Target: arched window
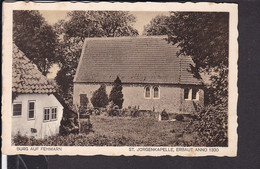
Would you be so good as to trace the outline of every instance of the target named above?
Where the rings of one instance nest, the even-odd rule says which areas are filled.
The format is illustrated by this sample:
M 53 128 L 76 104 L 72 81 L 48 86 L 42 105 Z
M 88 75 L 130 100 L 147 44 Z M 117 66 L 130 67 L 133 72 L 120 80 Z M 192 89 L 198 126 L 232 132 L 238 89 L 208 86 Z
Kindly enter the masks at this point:
M 153 97 L 155 98 L 159 98 L 159 89 L 156 85 L 153 89 L 154 91 Z
M 190 97 L 189 94 L 190 96 L 189 92 L 190 94 L 190 89 L 189 88 L 185 88 L 184 91 L 184 99 L 186 100 L 190 100 Z
M 187 100 L 199 100 L 199 93 L 198 92 L 199 90 L 195 88 L 185 88 L 184 91 L 184 99 Z
M 192 89 L 192 100 L 199 100 L 199 98 L 198 89 Z
M 150 87 L 146 87 L 145 90 L 145 98 L 150 98 Z

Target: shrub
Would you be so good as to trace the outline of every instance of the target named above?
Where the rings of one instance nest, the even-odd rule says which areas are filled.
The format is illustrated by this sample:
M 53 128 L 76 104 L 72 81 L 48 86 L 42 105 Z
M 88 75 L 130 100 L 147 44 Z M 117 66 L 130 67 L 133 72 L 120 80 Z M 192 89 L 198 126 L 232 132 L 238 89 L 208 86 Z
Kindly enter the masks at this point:
M 195 113 L 196 117 L 195 129 L 198 133 L 197 143 L 198 142 L 200 143 L 198 144 L 203 144 L 203 146 L 227 146 L 228 141 L 227 128 L 227 108 L 220 106 L 207 106 L 203 108 L 202 108 L 197 112 L 199 113 Z
M 90 117 L 87 119 L 88 120 L 82 123 L 81 124 L 81 133 L 83 133 L 87 134 L 91 132 L 94 132 L 92 123 L 90 121 Z
M 79 132 L 79 126 L 78 122 L 77 117 L 71 118 L 67 118 L 63 117 L 60 123 L 59 132 L 59 134 L 63 136 L 67 135 L 71 133 L 78 134 Z
M 94 107 L 100 107 L 98 108 L 105 107 L 108 103 L 108 97 L 106 93 L 106 86 L 102 84 L 99 89 L 96 90 L 93 94 L 92 99 L 91 97 L 91 102 Z
M 109 97 L 109 101 L 111 102 L 112 100 L 114 104 L 120 107 L 118 108 L 120 109 L 122 108 L 123 100 L 124 102 L 122 90 L 123 89 L 122 86 L 121 80 L 120 80 L 118 76 L 117 76 L 116 80 L 114 82 L 113 87 L 111 91 Z
M 107 111 L 109 116 L 118 116 L 119 114 L 119 106 L 114 104 L 113 101 L 110 101 L 108 106 L 107 107 Z
M 101 114 L 99 109 L 97 108 L 96 107 L 93 111 L 93 114 L 96 115 L 100 115 Z
M 169 120 L 169 114 L 167 113 L 165 109 L 161 112 L 161 119 L 164 120 Z
M 139 111 L 136 107 L 136 106 L 132 108 L 130 108 L 130 113 L 131 117 L 138 117 L 140 113 L 139 112 Z
M 84 107 L 88 107 L 87 106 L 89 102 L 89 100 L 86 94 L 80 94 L 80 106 Z
M 126 137 L 121 135 L 113 137 L 108 137 L 110 136 L 96 134 L 92 135 L 85 134 L 79 135 L 70 134 L 70 135 L 63 137 L 65 136 L 52 136 L 45 139 L 40 139 L 30 138 L 26 136 L 20 136 L 17 135 L 13 137 L 13 144 L 17 146 L 117 146 L 136 145 L 141 142 L 136 140 L 130 137 Z
M 183 121 L 184 117 L 184 116 L 179 114 L 177 115 L 176 115 L 175 119 L 178 121 Z

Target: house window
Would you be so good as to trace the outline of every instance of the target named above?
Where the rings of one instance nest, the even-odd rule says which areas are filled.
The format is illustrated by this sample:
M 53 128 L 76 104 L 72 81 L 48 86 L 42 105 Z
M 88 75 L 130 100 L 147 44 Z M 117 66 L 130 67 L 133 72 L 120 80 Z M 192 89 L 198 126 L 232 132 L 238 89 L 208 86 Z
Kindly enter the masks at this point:
M 80 94 L 80 106 L 86 106 L 88 101 L 87 99 L 87 95 L 85 94 Z
M 44 121 L 52 121 L 50 120 L 54 121 L 52 120 L 57 120 L 57 107 L 50 107 L 48 108 L 44 108 Z
M 56 120 L 57 118 L 57 108 L 51 108 L 52 112 L 51 110 L 52 113 L 51 114 L 51 120 Z
M 13 116 L 21 116 L 22 114 L 22 104 L 20 103 L 14 103 L 13 106 Z
M 155 90 L 153 90 L 154 92 L 153 97 L 155 98 L 159 98 L 159 88 L 157 87 L 152 88 Z
M 49 121 L 50 119 L 50 108 L 44 108 L 44 121 Z
M 185 88 L 184 91 L 184 99 L 187 100 L 199 100 L 198 89 L 193 89 Z
M 35 117 L 35 101 L 29 101 L 28 108 L 28 118 L 30 119 L 34 119 Z
M 150 87 L 146 87 L 145 90 L 145 98 L 150 98 Z

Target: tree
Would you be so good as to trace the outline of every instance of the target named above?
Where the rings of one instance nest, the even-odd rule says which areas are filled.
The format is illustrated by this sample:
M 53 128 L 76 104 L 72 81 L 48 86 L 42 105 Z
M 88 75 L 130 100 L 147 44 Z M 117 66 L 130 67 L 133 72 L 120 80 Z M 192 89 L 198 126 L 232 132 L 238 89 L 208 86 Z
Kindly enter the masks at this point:
M 206 94 L 209 95 L 205 97 L 211 100 L 205 100 L 212 104 L 223 104 L 223 106 L 227 106 L 228 87 L 228 59 L 229 20 L 229 14 L 225 12 L 172 12 L 170 18 L 169 22 L 169 26 L 168 41 L 174 44 L 178 44 L 180 48 L 178 55 L 191 56 L 195 64 L 194 69 L 199 71 L 200 73 L 205 72 L 209 74 L 211 83 L 207 88 Z
M 57 83 L 61 90 L 61 92 L 68 100 L 72 101 L 71 95 L 68 93 L 72 93 L 73 83 L 73 77 L 75 74 L 84 40 L 89 37 L 109 37 L 130 36 L 134 36 L 138 35 L 137 30 L 133 28 L 133 24 L 135 21 L 135 17 L 128 12 L 122 11 L 75 11 L 67 13 L 68 20 L 62 20 L 55 24 L 55 29 L 58 33 L 59 37 L 59 44 L 57 51 L 59 51 L 58 55 L 62 58 L 60 62 L 60 69 L 57 75 L 56 79 Z M 63 83 L 65 79 L 66 83 Z
M 134 36 L 138 35 L 138 34 L 137 30 L 133 28 L 133 24 L 135 21 L 135 17 L 131 14 L 128 13 L 130 12 L 120 11 L 75 11 L 68 13 L 70 20 L 64 23 L 64 32 L 67 36 L 72 37 L 80 37 L 83 42 L 86 37 L 109 37 L 130 36 Z
M 15 10 L 13 13 L 13 38 L 14 42 L 20 50 L 24 52 L 24 53 L 33 63 L 37 65 L 38 69 L 45 75 L 47 74 L 49 69 L 53 63 L 57 62 L 58 58 L 57 59 L 55 51 L 57 43 L 57 36 L 52 26 L 48 25 L 46 21 L 38 11 L 34 10 Z
M 228 86 L 228 47 L 229 17 L 228 13 L 220 12 L 171 12 L 170 17 L 164 16 L 156 16 L 145 28 L 144 35 L 168 35 L 168 42 L 179 45 L 180 49 L 177 53 L 177 55 L 191 56 L 195 64 L 193 67 L 191 64 L 191 71 L 196 76 L 209 77 L 208 83 L 206 84 L 205 99 L 205 103 L 210 104 L 223 104 L 223 106 L 227 106 Z
M 118 106 L 119 106 L 120 110 L 122 108 L 123 100 L 124 102 L 122 90 L 123 89 L 121 81 L 119 77 L 117 76 L 116 80 L 114 82 L 113 87 L 110 93 L 109 97 L 109 101 L 113 101 L 114 104 Z
M 103 84 L 102 84 L 99 89 L 96 90 L 93 94 L 91 99 L 91 103 L 92 103 L 94 107 L 106 107 L 104 106 L 108 105 L 108 97 L 106 93 L 106 86 Z
M 143 35 L 151 36 L 152 35 L 167 35 L 169 30 L 169 17 L 167 16 L 161 15 L 159 15 L 157 16 L 151 20 L 149 24 L 145 26 L 144 27 Z

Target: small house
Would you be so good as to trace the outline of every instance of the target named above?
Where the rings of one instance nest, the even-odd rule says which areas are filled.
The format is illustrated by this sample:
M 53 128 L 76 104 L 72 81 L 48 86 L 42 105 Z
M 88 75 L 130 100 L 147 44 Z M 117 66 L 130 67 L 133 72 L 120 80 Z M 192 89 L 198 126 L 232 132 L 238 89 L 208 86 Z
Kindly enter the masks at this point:
M 50 84 L 45 76 L 37 69 L 36 65 L 32 63 L 16 45 L 14 45 L 13 48 L 12 79 L 12 135 L 21 134 L 19 135 L 33 136 L 36 138 L 44 138 L 48 136 L 55 135 L 59 133 L 59 128 L 60 124 L 63 114 L 63 105 L 59 102 L 55 96 L 55 88 Z
M 191 66 L 194 64 L 191 57 L 187 56 L 177 56 L 176 52 L 180 49 L 176 46 L 168 43 L 165 36 L 138 36 L 136 37 L 87 38 L 86 37 L 83 47 L 82 52 L 74 79 L 74 83 L 73 100 L 74 104 L 80 104 L 82 99 L 87 98 L 90 100 L 94 91 L 98 89 L 101 84 L 105 84 L 107 94 L 109 95 L 114 81 L 118 76 L 122 82 L 123 90 L 122 90 L 124 99 L 123 108 L 136 106 L 143 110 L 148 110 L 161 111 L 164 109 L 168 112 L 186 114 L 194 111 L 194 103 L 204 105 L 204 95 L 203 84 L 201 78 L 195 75 L 194 71 Z

